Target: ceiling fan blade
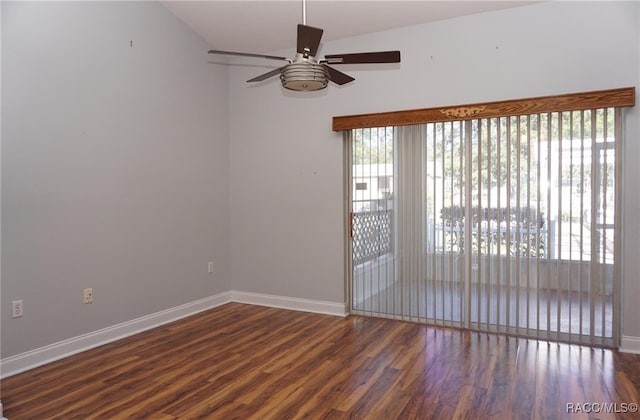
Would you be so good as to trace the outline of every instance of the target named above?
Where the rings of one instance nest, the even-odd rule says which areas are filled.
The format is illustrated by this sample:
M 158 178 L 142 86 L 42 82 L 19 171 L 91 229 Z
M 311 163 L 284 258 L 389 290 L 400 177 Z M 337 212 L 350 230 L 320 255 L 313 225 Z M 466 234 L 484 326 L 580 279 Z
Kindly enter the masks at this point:
M 275 69 L 255 77 L 249 80 L 246 81 L 249 82 L 256 82 L 265 80 L 276 75 L 280 73 L 282 69 L 283 69 L 287 66 L 282 66 L 282 67 Z
M 275 60 L 283 60 L 287 61 L 287 58 L 283 57 L 267 55 L 247 53 L 227 51 L 215 50 L 209 50 L 208 53 L 213 54 L 229 55 L 236 56 L 252 57 L 268 59 Z
M 298 24 L 297 29 L 297 52 L 304 55 L 315 56 L 319 47 L 323 32 L 323 29 L 321 29 L 305 25 Z
M 355 64 L 378 63 L 400 63 L 400 51 L 383 51 L 381 52 L 367 52 L 363 53 L 341 54 L 326 55 L 323 61 L 332 64 Z
M 339 85 L 343 85 L 350 82 L 355 80 L 354 78 L 329 66 L 325 64 L 322 65 L 328 70 L 329 74 L 329 79 L 333 82 Z

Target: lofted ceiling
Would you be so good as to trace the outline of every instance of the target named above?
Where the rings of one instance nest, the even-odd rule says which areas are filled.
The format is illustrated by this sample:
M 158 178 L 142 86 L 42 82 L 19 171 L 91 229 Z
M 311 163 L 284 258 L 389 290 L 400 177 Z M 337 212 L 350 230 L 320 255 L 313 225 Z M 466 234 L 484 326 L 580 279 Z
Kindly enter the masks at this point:
M 251 1 L 247 0 L 222 1 L 212 0 L 190 1 L 186 0 L 160 1 L 165 7 L 207 41 L 213 49 L 260 53 L 264 53 L 294 47 L 296 36 L 296 25 L 302 22 L 302 0 Z M 336 39 L 406 26 L 531 4 L 540 1 L 459 1 L 455 0 L 441 1 L 382 1 L 360 0 L 341 1 L 321 0 L 307 0 L 307 25 L 324 29 L 323 42 Z

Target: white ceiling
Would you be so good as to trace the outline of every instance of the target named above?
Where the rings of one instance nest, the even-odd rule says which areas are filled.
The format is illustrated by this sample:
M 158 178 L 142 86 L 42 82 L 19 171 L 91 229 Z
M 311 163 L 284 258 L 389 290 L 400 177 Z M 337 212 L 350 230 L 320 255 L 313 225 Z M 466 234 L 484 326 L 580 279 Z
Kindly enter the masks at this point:
M 247 0 L 222 1 L 214 0 L 196 1 L 175 0 L 160 2 L 189 26 L 215 49 L 256 53 L 263 53 L 295 47 L 296 37 L 296 25 L 302 22 L 302 0 L 251 1 Z M 307 24 L 324 29 L 323 41 L 336 39 L 395 28 L 531 4 L 539 1 L 459 1 L 455 0 L 441 1 L 388 1 L 354 0 L 347 1 L 307 0 Z

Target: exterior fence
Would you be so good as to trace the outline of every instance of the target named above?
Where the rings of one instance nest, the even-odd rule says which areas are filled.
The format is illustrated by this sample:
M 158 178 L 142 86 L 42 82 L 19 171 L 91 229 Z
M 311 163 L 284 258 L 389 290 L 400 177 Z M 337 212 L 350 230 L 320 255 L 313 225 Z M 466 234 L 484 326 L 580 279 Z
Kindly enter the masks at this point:
M 546 227 L 533 227 L 512 222 L 508 225 L 504 223 L 499 224 L 490 222 L 472 226 L 471 239 L 471 247 L 473 254 L 492 255 L 505 255 L 525 257 L 537 257 L 555 259 L 555 222 L 551 221 L 549 232 Z M 434 223 L 433 219 L 429 219 L 427 227 L 427 252 L 436 253 L 454 253 L 461 254 L 465 252 L 465 228 L 463 223 L 448 226 L 442 223 Z
M 382 210 L 380 211 L 369 211 L 352 213 L 351 221 L 352 239 L 352 256 L 353 264 L 356 266 L 375 259 L 392 251 L 392 210 Z
M 555 259 L 555 221 L 550 221 L 548 228 L 543 217 L 531 209 L 512 210 L 491 208 L 480 210 L 474 207 L 472 220 L 471 249 L 473 253 L 491 256 L 503 256 L 538 257 L 549 259 Z M 353 264 L 357 266 L 392 252 L 393 234 L 393 210 L 353 212 L 351 218 L 351 227 Z M 444 253 L 461 254 L 465 252 L 466 244 L 463 207 L 448 207 L 442 209 L 439 223 L 430 218 L 426 225 L 426 253 Z

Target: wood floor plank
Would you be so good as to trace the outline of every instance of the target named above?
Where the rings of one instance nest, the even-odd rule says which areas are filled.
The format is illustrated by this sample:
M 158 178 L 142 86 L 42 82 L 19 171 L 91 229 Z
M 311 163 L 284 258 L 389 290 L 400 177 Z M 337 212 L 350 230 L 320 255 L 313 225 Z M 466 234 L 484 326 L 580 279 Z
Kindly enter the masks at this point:
M 568 417 L 567 403 L 615 403 L 638 404 L 640 397 L 640 357 L 611 350 L 555 343 L 355 316 L 344 318 L 232 303 L 5 379 L 1 383 L 4 414 L 11 419 L 264 419 L 440 419 L 463 418 L 498 419 L 510 418 L 551 419 Z M 638 418 L 636 413 L 600 413 L 598 419 Z M 570 418 L 593 418 L 578 413 Z

